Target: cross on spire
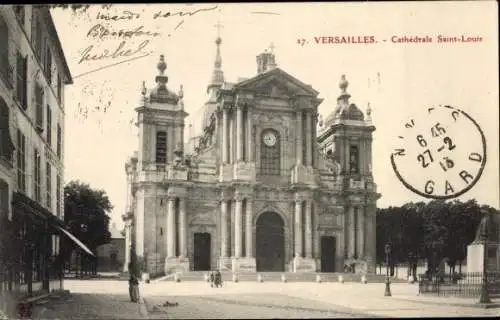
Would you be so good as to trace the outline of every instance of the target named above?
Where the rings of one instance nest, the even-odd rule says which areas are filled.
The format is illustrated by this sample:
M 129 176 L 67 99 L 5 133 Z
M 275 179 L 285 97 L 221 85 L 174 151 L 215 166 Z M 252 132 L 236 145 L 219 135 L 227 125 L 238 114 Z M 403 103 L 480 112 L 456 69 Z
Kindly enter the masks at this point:
M 217 21 L 217 22 L 218 23 L 213 26 L 217 28 L 217 37 L 220 38 L 220 29 L 224 27 L 223 26 L 220 22 L 221 21 Z

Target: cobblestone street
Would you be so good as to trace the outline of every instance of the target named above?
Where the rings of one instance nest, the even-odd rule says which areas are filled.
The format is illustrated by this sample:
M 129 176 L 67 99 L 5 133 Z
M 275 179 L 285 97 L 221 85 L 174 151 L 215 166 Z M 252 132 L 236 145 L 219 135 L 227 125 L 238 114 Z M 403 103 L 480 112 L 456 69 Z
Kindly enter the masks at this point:
M 384 288 L 383 284 L 335 283 L 316 283 L 242 282 L 238 283 L 226 282 L 222 288 L 211 288 L 207 283 L 191 281 L 178 283 L 163 281 L 140 284 L 140 291 L 145 300 L 144 304 L 130 303 L 128 295 L 128 285 L 126 281 L 104 280 L 65 280 L 65 286 L 71 293 L 68 299 L 54 300 L 35 308 L 33 319 L 161 319 L 178 319 L 279 318 L 354 318 L 367 317 L 475 317 L 500 315 L 500 309 L 485 309 L 474 307 L 476 301 L 465 299 L 416 296 L 417 285 L 391 284 L 392 297 L 383 297 Z M 165 306 L 166 301 L 176 304 L 176 306 Z
M 70 290 L 71 294 L 66 297 L 62 297 L 58 299 L 52 299 L 48 302 L 44 304 L 36 306 L 33 311 L 33 319 L 136 319 L 147 318 L 147 314 L 143 304 L 131 303 L 128 293 L 128 285 L 126 281 L 75 280 L 65 280 L 66 289 Z
M 500 309 L 482 309 L 474 306 L 475 301 L 464 299 L 425 297 L 417 296 L 418 286 L 401 283 L 392 285 L 393 297 L 384 297 L 384 284 L 334 283 L 265 283 L 243 282 L 237 283 L 227 282 L 223 288 L 211 288 L 208 284 L 201 282 L 158 282 L 143 286 L 143 291 L 151 318 L 161 318 L 162 313 L 171 318 L 302 318 L 399 317 L 475 317 L 500 315 Z M 167 302 L 179 303 L 178 307 L 154 307 Z

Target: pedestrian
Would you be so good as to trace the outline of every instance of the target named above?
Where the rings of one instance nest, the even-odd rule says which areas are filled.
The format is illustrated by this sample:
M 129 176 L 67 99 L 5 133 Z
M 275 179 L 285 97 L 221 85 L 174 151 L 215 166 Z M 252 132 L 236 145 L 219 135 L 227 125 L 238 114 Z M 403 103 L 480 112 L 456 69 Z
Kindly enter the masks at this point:
M 139 298 L 139 290 L 138 286 L 139 282 L 136 276 L 134 271 L 132 269 L 132 263 L 129 263 L 129 270 L 130 274 L 129 281 L 129 293 L 131 301 L 135 303 L 138 302 Z
M 138 302 L 138 297 L 139 293 L 138 286 L 138 281 L 137 277 L 133 274 L 131 274 L 129 280 L 129 295 L 130 293 L 131 302 Z
M 214 279 L 215 281 L 214 277 L 214 273 L 212 270 L 210 273 L 210 286 L 213 287 L 214 285 Z
M 216 273 L 215 277 L 216 281 L 216 287 L 222 287 L 222 278 L 220 270 L 217 270 Z

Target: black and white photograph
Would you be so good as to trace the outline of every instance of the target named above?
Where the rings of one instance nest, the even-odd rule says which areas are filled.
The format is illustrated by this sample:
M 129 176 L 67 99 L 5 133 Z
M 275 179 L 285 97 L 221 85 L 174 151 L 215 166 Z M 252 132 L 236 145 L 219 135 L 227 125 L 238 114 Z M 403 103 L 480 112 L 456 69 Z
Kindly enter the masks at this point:
M 500 317 L 500 227 L 498 1 L 406 1 L 384 2 L 348 1 L 344 2 L 221 3 L 0 4 L 0 319 L 215 319 L 473 317 Z

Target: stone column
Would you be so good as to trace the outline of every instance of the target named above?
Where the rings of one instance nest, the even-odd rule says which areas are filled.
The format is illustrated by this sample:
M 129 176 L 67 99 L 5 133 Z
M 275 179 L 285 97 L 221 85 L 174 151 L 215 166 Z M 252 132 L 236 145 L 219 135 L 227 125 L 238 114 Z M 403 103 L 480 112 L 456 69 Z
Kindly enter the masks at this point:
M 349 139 L 346 137 L 344 137 L 345 159 L 345 163 L 344 165 L 346 173 L 349 173 L 350 171 L 350 148 Z
M 302 251 L 303 253 L 302 246 L 302 201 L 300 200 L 296 200 L 295 203 L 295 251 L 296 257 L 302 257 Z
M 236 149 L 237 147 L 236 154 L 236 158 L 237 162 L 243 161 L 243 148 L 244 144 L 243 137 L 243 122 L 242 105 L 237 103 L 236 108 Z
M 365 254 L 365 244 L 364 239 L 366 235 L 365 234 L 365 215 L 364 208 L 362 207 L 358 209 L 357 214 L 358 219 L 357 234 L 357 254 L 359 258 L 364 258 Z
M 348 249 L 349 247 L 348 255 L 349 259 L 354 257 L 356 240 L 356 235 L 355 231 L 356 227 L 355 222 L 355 214 L 354 207 L 350 205 L 349 210 L 349 229 L 348 227 L 349 233 L 349 238 Z
M 306 201 L 305 214 L 305 257 L 308 258 L 312 258 L 312 205 L 312 201 L 308 200 Z
M 253 148 L 252 129 L 252 114 L 251 110 L 249 106 L 247 106 L 247 136 L 246 134 L 247 142 L 247 162 L 249 162 L 253 161 Z
M 184 258 L 188 257 L 187 256 L 187 227 L 186 206 L 186 200 L 184 199 L 180 199 L 179 204 L 180 208 L 179 209 L 179 229 L 180 255 Z
M 227 214 L 228 204 L 227 200 L 223 199 L 220 201 L 221 207 L 221 217 L 220 221 L 221 225 L 220 224 L 221 240 L 220 238 L 221 244 L 221 257 L 225 258 L 226 256 L 227 258 L 227 234 L 228 218 Z
M 365 213 L 366 230 L 365 237 L 365 255 L 367 258 L 367 260 L 371 260 L 368 266 L 369 268 L 369 272 L 374 272 L 374 269 L 376 261 L 376 204 L 370 204 L 365 207 L 366 212 Z
M 234 226 L 235 230 L 234 235 L 235 235 L 234 244 L 235 252 L 234 256 L 237 258 L 241 258 L 242 244 L 242 198 L 238 197 L 235 200 L 235 219 Z
M 365 143 L 366 143 L 366 147 L 367 151 L 366 155 L 367 165 L 367 171 L 369 171 L 370 176 L 372 173 L 372 138 L 368 138 Z
M 176 242 L 175 223 L 175 198 L 171 197 L 173 198 L 168 198 L 168 202 L 167 223 L 167 233 L 166 237 L 167 241 L 167 258 L 171 258 L 175 257 L 176 252 L 176 245 L 175 240 Z
M 222 131 L 222 160 L 224 164 L 228 164 L 228 116 L 228 112 L 226 108 L 223 109 Z
M 297 161 L 297 165 L 301 165 L 302 163 L 302 159 L 303 153 L 302 149 L 303 145 L 302 138 L 303 140 L 303 131 L 302 124 L 303 126 L 302 119 L 302 111 L 297 111 L 296 116 L 297 135 L 296 156 Z
M 181 144 L 180 148 L 184 153 L 184 131 L 185 127 L 184 123 L 180 125 L 180 135 L 179 140 Z
M 312 121 L 311 112 L 309 111 L 307 112 L 306 113 L 306 137 L 307 141 L 306 142 L 306 146 L 307 150 L 306 151 L 306 165 L 311 167 L 312 163 Z
M 253 247 L 252 239 L 252 235 L 253 209 L 253 201 L 247 198 L 246 203 L 246 212 L 245 219 L 246 217 L 245 228 L 246 226 L 245 235 L 245 246 L 246 252 L 245 256 L 248 258 L 252 257 Z
M 316 121 L 317 117 L 315 112 L 314 114 L 311 121 L 312 121 L 312 159 L 313 161 L 312 166 L 315 167 L 317 166 L 318 159 L 316 158 L 318 157 L 317 152 L 317 125 Z
M 229 120 L 229 146 L 229 163 L 234 163 L 234 145 L 235 141 L 234 136 L 234 113 L 235 112 L 231 111 L 228 118 Z
M 123 268 L 123 272 L 127 272 L 128 270 L 128 264 L 130 263 L 130 259 L 131 239 L 131 226 L 129 221 L 126 221 L 125 224 L 125 260 Z

